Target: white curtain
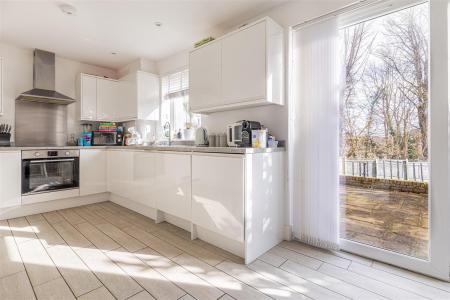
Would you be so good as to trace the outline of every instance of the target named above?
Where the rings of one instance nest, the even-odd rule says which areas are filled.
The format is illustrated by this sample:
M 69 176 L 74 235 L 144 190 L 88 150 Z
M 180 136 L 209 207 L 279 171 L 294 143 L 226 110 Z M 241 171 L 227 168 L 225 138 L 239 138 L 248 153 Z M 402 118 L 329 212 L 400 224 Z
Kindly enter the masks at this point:
M 291 82 L 290 150 L 292 183 L 291 183 L 293 203 L 293 229 L 295 238 L 318 247 L 338 250 L 339 232 L 338 159 L 339 127 L 340 69 L 340 53 L 338 45 L 338 30 L 337 21 L 333 18 L 313 24 L 306 25 L 293 31 Z

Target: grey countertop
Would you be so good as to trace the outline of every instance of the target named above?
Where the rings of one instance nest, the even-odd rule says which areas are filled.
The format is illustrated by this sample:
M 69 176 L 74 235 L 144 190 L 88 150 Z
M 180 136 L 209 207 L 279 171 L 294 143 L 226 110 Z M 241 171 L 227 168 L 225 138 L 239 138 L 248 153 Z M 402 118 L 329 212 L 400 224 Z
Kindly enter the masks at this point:
M 93 146 L 89 147 L 77 146 L 65 146 L 59 147 L 55 146 L 51 147 L 19 147 L 15 146 L 9 147 L 0 147 L 0 152 L 5 151 L 32 150 L 39 150 L 62 149 L 115 149 L 119 150 L 121 149 L 134 150 L 157 151 L 191 152 L 204 153 L 214 153 L 237 154 L 252 154 L 261 153 L 282 152 L 286 151 L 284 147 L 274 148 L 263 148 L 259 149 L 255 148 L 248 148 L 226 147 L 209 147 L 189 146 L 183 145 L 161 146 L 140 146 Z

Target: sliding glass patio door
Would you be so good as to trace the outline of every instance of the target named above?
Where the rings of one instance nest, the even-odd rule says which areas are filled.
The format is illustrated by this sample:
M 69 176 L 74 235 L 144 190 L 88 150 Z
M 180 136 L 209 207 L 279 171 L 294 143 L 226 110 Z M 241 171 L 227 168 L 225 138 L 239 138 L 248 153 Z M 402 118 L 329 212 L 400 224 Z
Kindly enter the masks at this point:
M 448 143 L 447 38 L 442 39 L 443 34 L 447 35 L 447 2 L 437 0 L 428 2 L 416 3 L 409 1 L 386 1 L 355 14 L 342 17 L 343 25 L 340 34 L 345 81 L 340 106 L 340 147 L 339 151 L 340 183 L 340 244 L 342 249 L 441 278 L 449 277 L 448 188 Z

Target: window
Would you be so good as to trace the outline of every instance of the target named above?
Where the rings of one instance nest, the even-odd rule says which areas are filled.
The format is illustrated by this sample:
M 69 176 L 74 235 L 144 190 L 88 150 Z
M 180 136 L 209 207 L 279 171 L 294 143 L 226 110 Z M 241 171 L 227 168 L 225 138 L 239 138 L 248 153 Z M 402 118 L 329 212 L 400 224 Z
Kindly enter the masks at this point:
M 187 139 L 189 140 L 194 138 L 193 130 L 200 126 L 200 115 L 191 113 L 189 106 L 189 73 L 187 69 L 179 72 L 173 73 L 162 77 L 161 82 L 162 91 L 161 108 L 161 125 L 163 126 L 169 121 L 171 125 L 171 136 L 175 138 Z
M 429 87 L 428 82 L 429 48 L 429 10 L 428 3 L 418 5 L 400 10 L 343 28 L 341 34 L 345 63 L 345 89 L 343 95 L 341 110 L 341 210 L 342 214 L 341 238 L 423 259 L 429 258 L 429 201 L 428 186 L 430 182 L 429 169 Z

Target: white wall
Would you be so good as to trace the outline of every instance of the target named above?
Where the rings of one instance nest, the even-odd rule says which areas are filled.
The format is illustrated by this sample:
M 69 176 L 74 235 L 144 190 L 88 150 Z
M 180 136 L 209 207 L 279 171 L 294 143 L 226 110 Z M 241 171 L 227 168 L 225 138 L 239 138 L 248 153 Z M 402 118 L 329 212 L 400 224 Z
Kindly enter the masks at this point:
M 3 103 L 4 113 L 0 118 L 0 123 L 6 123 L 11 124 L 14 128 L 15 118 L 15 100 L 18 95 L 33 88 L 33 49 L 22 48 L 11 45 L 0 43 L 0 55 L 3 59 Z M 118 78 L 115 70 L 95 66 L 82 63 L 56 56 L 56 68 L 55 72 L 56 80 L 56 89 L 57 91 L 70 97 L 76 98 L 76 77 L 80 72 L 109 77 L 114 78 Z M 79 110 L 77 107 L 78 103 L 68 105 L 68 131 L 69 135 L 73 133 L 77 134 L 79 129 Z
M 141 59 L 137 59 L 121 68 L 117 71 L 119 78 L 120 78 L 132 72 L 134 72 L 138 71 L 138 70 L 156 74 L 158 73 L 157 67 L 155 62 L 151 60 L 140 58 Z
M 156 65 L 158 72 L 160 75 L 164 75 L 171 72 L 177 71 L 184 68 L 188 68 L 189 62 L 189 49 L 186 50 L 179 53 L 162 60 L 157 62 Z

